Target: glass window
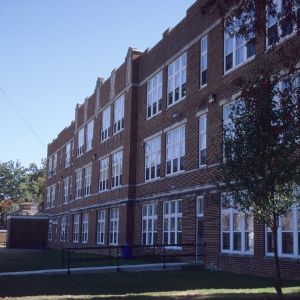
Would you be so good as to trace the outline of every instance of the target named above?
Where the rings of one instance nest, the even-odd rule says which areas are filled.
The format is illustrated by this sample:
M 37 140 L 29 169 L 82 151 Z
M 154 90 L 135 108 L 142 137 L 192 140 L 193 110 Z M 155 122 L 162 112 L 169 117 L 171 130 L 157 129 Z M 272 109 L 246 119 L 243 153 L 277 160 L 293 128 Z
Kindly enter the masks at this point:
M 163 75 L 163 71 L 161 71 L 151 79 L 148 81 L 147 88 L 147 118 L 149 118 L 158 114 L 162 109 L 162 89 Z
M 123 94 L 122 96 L 117 99 L 114 103 L 114 121 L 113 130 L 114 134 L 120 132 L 124 127 L 124 102 L 125 98 Z
M 112 183 L 111 183 L 113 188 L 116 187 L 121 186 L 122 184 L 122 177 L 123 159 L 123 151 L 119 151 L 119 152 L 113 154 L 112 157 Z
M 204 200 L 203 196 L 198 196 L 197 199 L 197 205 L 196 203 L 197 211 L 197 217 L 203 217 L 204 213 Z
M 93 140 L 94 124 L 94 120 L 92 120 L 88 123 L 87 128 L 87 138 L 86 136 L 87 144 L 87 151 L 91 150 L 93 145 Z
M 76 199 L 80 198 L 81 196 L 82 198 L 82 173 L 83 169 L 80 169 L 76 171 Z
M 103 111 L 102 116 L 102 122 L 101 137 L 101 141 L 104 141 L 109 138 L 110 121 L 111 115 L 111 107 L 109 106 Z
M 65 162 L 65 166 L 66 168 L 70 166 L 71 162 L 71 142 L 69 142 L 66 146 L 66 153 Z
M 109 157 L 105 158 L 100 160 L 100 168 L 99 185 L 99 189 L 100 193 L 102 191 L 108 190 L 108 186 L 109 170 Z
M 75 214 L 74 216 L 73 214 L 73 242 L 77 243 L 78 241 L 79 243 L 79 224 L 80 216 L 79 214 Z
M 146 142 L 145 147 L 145 181 L 161 177 L 160 176 L 160 172 L 161 156 L 161 138 L 160 136 Z
M 62 216 L 64 217 L 61 217 L 60 239 L 61 242 L 63 242 L 67 241 L 67 216 Z
M 89 214 L 87 212 L 82 214 L 82 235 L 81 242 L 83 243 L 87 243 L 88 241 L 88 226 L 89 218 Z
M 163 222 L 164 230 L 164 234 L 163 238 L 164 244 L 166 244 L 172 246 L 176 246 L 181 244 L 182 240 L 182 200 L 173 200 L 175 201 L 170 201 L 164 202 L 164 224 Z
M 157 204 L 147 204 L 149 205 L 144 205 L 142 209 L 142 244 L 145 245 L 154 245 L 156 244 L 157 234 Z
M 119 209 L 117 208 L 113 208 L 110 212 L 110 244 L 112 245 L 116 245 L 118 244 L 119 236 Z
M 200 76 L 200 86 L 202 87 L 206 85 L 207 83 L 207 77 L 208 59 L 208 39 L 206 35 L 205 37 L 201 39 L 200 45 L 201 49 L 201 62 L 200 71 L 201 69 Z
M 91 194 L 92 175 L 92 166 L 91 164 L 84 168 L 84 196 L 87 196 Z
M 105 242 L 105 210 L 99 210 L 98 212 L 97 229 L 97 244 L 102 244 L 102 246 Z
M 77 153 L 77 157 L 81 156 L 83 154 L 84 150 L 84 127 L 80 129 L 79 128 L 78 134 L 78 138 Z
M 185 148 L 185 127 L 184 125 L 169 131 L 167 134 L 166 158 L 167 162 L 166 163 L 166 173 L 169 174 L 173 174 L 184 170 Z
M 168 106 L 170 106 L 182 99 L 186 96 L 186 73 L 187 55 L 188 54 L 184 53 L 168 66 Z
M 200 116 L 199 121 L 199 156 L 200 167 L 206 165 L 206 156 L 207 150 L 206 152 L 207 144 L 206 146 L 207 140 L 207 114 Z

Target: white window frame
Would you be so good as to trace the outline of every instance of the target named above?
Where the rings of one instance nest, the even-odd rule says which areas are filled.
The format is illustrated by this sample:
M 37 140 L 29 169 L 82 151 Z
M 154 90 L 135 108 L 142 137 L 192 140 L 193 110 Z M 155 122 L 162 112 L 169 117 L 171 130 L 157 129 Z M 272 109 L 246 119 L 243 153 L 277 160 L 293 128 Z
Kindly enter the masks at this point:
M 278 249 L 278 255 L 279 257 L 294 258 L 300 258 L 300 207 L 298 207 L 294 205 L 290 210 L 292 213 L 292 227 L 293 227 L 292 231 L 284 231 L 283 228 L 283 222 L 282 218 L 280 218 L 279 223 L 277 239 Z M 283 250 L 283 242 L 282 233 L 284 232 L 292 232 L 293 238 L 293 253 L 284 253 Z M 270 230 L 266 225 L 265 230 L 265 252 L 266 256 L 274 256 L 274 252 L 268 252 L 268 232 L 271 232 Z M 271 233 L 271 237 L 272 237 L 272 233 Z
M 84 127 L 83 127 L 78 130 L 78 138 L 77 153 L 77 157 L 79 157 L 83 155 L 84 151 L 84 146 L 85 142 L 84 137 L 85 136 L 84 133 Z
M 81 239 L 81 243 L 86 244 L 88 243 L 88 239 L 89 227 L 88 229 L 89 223 L 89 214 L 90 213 L 86 212 L 82 214 L 82 230 Z
M 55 201 L 56 189 L 56 185 L 54 184 L 51 188 L 51 207 L 55 207 Z
M 162 110 L 162 99 L 163 79 L 163 72 L 161 69 L 161 71 L 150 79 L 147 84 L 147 104 L 146 115 L 146 119 L 150 119 L 155 116 L 159 114 Z
M 154 245 L 156 244 L 157 234 L 157 203 L 153 204 L 149 204 L 143 205 L 142 210 L 142 231 L 141 244 L 144 245 Z
M 52 219 L 49 219 L 48 228 L 48 241 L 52 241 L 53 237 L 53 223 Z
M 246 226 L 246 216 L 244 215 L 239 211 L 233 207 L 233 200 L 231 200 L 230 203 L 229 207 L 223 208 L 223 201 L 221 201 L 221 215 L 220 213 L 221 221 L 221 231 L 220 229 L 221 235 L 221 252 L 224 253 L 234 254 L 247 255 L 254 255 L 254 222 L 252 217 L 250 217 L 252 222 L 252 249 L 248 250 L 246 248 L 246 242 L 245 233 L 248 232 Z M 234 233 L 236 232 L 240 232 L 241 236 L 241 250 L 235 250 L 234 247 Z M 223 232 L 229 233 L 229 249 L 224 249 L 223 246 Z M 236 231 L 234 229 L 234 214 L 239 214 L 240 220 L 240 230 Z M 225 214 L 229 215 L 229 230 L 223 230 L 223 214 Z
M 187 79 L 187 52 L 185 52 L 171 63 L 168 67 L 168 83 L 167 106 L 170 107 L 174 105 L 182 100 L 186 98 L 186 94 L 187 88 L 186 86 L 187 82 L 186 77 Z M 179 96 L 177 100 L 175 99 L 177 92 Z
M 68 219 L 67 221 L 67 216 L 62 216 L 61 218 L 60 235 L 60 241 L 62 242 L 66 242 L 67 240 L 67 225 Z
M 204 114 L 199 117 L 199 167 L 205 167 L 207 164 L 207 114 Z M 205 160 L 204 163 L 202 162 L 203 158 Z
M 99 179 L 99 192 L 103 192 L 108 190 L 109 189 L 108 185 L 109 175 L 109 157 L 105 157 L 107 158 L 100 159 L 99 164 L 100 168 Z
M 167 247 L 174 248 L 179 248 L 182 241 L 179 244 L 178 238 L 178 234 L 181 234 L 181 238 L 182 240 L 182 231 L 183 233 L 182 226 L 182 200 L 172 200 L 170 201 L 165 201 L 163 204 L 163 221 L 164 219 L 163 226 L 163 243 L 166 245 L 171 245 Z M 174 230 L 171 230 L 171 227 L 172 219 L 174 219 Z M 171 235 L 174 234 L 174 243 L 171 244 Z M 174 205 L 175 210 L 172 213 L 171 209 L 174 203 Z M 167 235 L 167 238 L 164 236 Z
M 90 196 L 91 195 L 92 179 L 92 164 L 90 164 L 84 168 L 84 188 L 83 186 L 84 197 Z
M 110 227 L 109 244 L 112 245 L 118 245 L 119 241 L 119 208 L 112 208 L 110 211 Z
M 204 216 L 204 196 L 197 196 L 196 199 L 196 214 L 198 218 Z
M 208 60 L 208 37 L 207 35 L 201 39 L 200 44 L 200 53 L 201 51 L 200 58 L 200 88 L 205 88 L 203 87 L 207 86 L 207 78 Z M 205 83 L 204 81 L 203 83 L 205 77 L 206 80 Z M 205 76 L 204 75 L 205 72 Z
M 86 139 L 87 142 L 86 151 L 88 151 L 92 150 L 93 146 L 93 142 L 94 126 L 94 120 L 92 120 L 87 124 Z
M 105 211 L 104 209 L 97 211 L 97 244 L 104 245 L 105 243 Z
M 109 132 L 111 120 L 111 106 L 108 106 L 102 113 L 102 123 L 101 136 L 101 140 L 102 142 L 108 139 L 109 139 Z
M 73 243 L 78 243 L 79 241 L 80 225 L 80 213 L 79 215 L 78 213 L 73 215 Z
M 65 168 L 69 167 L 71 164 L 71 151 L 72 145 L 70 141 L 68 144 L 67 142 L 66 149 L 65 165 Z
M 124 129 L 124 113 L 125 107 L 124 109 L 125 103 L 125 96 L 123 93 L 123 95 L 118 98 L 118 99 L 114 101 L 114 121 L 113 130 L 113 134 L 116 134 L 120 132 Z
M 123 150 L 117 152 L 112 155 L 112 178 L 111 187 L 113 188 L 117 188 L 121 186 L 122 186 L 123 182 Z
M 51 155 L 48 159 L 48 178 L 52 177 L 53 169 L 53 156 Z
M 47 190 L 46 204 L 46 208 L 50 208 L 51 206 L 51 187 L 48 187 Z
M 282 36 L 283 32 L 282 29 L 282 25 L 281 23 L 284 18 L 282 14 L 282 0 L 273 0 L 274 3 L 276 7 L 276 12 L 279 13 L 280 11 L 281 16 L 278 20 L 276 15 L 274 19 L 271 15 L 269 19 L 269 13 L 267 13 L 266 28 L 266 47 L 269 48 L 275 45 L 288 39 L 296 33 L 298 28 L 297 27 L 297 20 L 293 25 L 293 29 L 291 33 L 284 36 Z M 278 39 L 275 43 L 271 44 L 269 44 L 269 29 L 276 25 Z M 293 8 L 293 10 L 297 17 L 297 10 L 300 9 L 300 5 L 299 4 L 297 8 L 297 3 L 294 4 L 296 4 Z M 293 22 L 293 20 L 290 21 Z
M 254 52 L 255 53 L 248 57 L 248 50 L 247 46 L 249 42 L 255 38 L 254 32 L 252 38 L 247 41 L 246 38 L 239 35 L 235 33 L 231 37 L 226 31 L 226 22 L 225 20 L 224 27 L 224 74 L 226 74 L 248 62 L 254 59 L 256 54 L 256 47 Z M 232 54 L 232 67 L 228 69 L 226 69 L 226 57 L 231 54 Z M 241 62 L 237 62 L 237 57 L 238 57 L 237 53 L 239 49 L 243 55 L 243 59 Z M 227 44 L 232 42 L 231 47 L 229 47 L 229 50 L 232 46 L 232 51 L 226 52 L 228 51 Z M 242 40 L 239 44 L 239 36 Z M 235 32 L 239 31 L 235 30 Z
M 167 132 L 166 137 L 166 176 L 168 176 L 179 173 L 184 172 L 185 168 L 185 125 L 184 125 L 177 127 Z M 175 159 L 177 162 L 177 169 L 175 172 L 175 167 L 174 163 Z M 168 164 L 170 161 L 170 172 L 168 172 Z M 181 169 L 181 158 L 182 159 L 182 163 L 183 165 Z
M 58 155 L 56 152 L 53 156 L 53 163 L 52 174 L 53 176 L 56 175 L 57 163 L 57 159 Z
M 83 182 L 83 169 L 79 169 L 75 171 L 76 175 L 76 193 L 75 198 L 77 199 L 81 198 L 83 194 L 83 190 L 82 186 Z
M 63 200 L 63 204 L 67 204 L 69 202 L 70 188 L 70 177 L 66 177 L 68 178 L 65 178 L 63 182 L 64 182 L 64 191 Z
M 161 174 L 161 136 L 158 136 L 154 138 L 145 142 L 145 181 L 149 181 L 154 180 L 160 178 Z M 147 174 L 149 175 L 148 177 L 147 179 Z

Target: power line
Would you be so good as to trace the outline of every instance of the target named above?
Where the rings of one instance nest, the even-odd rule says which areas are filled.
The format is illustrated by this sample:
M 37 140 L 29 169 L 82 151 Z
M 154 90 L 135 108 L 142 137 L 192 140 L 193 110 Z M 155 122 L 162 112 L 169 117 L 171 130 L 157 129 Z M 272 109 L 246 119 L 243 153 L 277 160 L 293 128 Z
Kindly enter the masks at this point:
M 31 132 L 37 139 L 41 144 L 43 146 L 45 146 L 45 143 L 43 141 L 36 132 L 27 121 L 23 115 L 18 109 L 14 103 L 4 90 L 3 90 L 0 85 L 0 90 L 9 104 L 10 104 L 13 109 L 18 115 L 28 128 Z

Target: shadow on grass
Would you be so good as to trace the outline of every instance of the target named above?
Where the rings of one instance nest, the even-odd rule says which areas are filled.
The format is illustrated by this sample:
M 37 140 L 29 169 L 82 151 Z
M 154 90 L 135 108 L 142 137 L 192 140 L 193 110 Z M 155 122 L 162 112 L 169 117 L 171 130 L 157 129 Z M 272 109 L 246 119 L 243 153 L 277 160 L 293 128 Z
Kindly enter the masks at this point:
M 117 299 L 121 296 L 128 299 L 220 299 L 268 299 L 267 296 L 274 292 L 273 283 L 270 279 L 241 275 L 231 274 L 223 272 L 191 271 L 158 271 L 153 272 L 128 272 L 79 275 L 56 275 L 9 277 L 0 277 L 0 297 L 19 297 L 23 296 L 32 297 L 41 295 L 45 295 L 46 299 L 57 296 L 64 298 L 73 299 L 66 295 L 74 295 L 74 298 L 87 295 L 87 299 Z M 300 287 L 300 282 L 287 282 L 285 286 L 292 287 Z M 256 294 L 246 297 L 249 291 Z M 296 291 L 300 292 L 300 288 Z

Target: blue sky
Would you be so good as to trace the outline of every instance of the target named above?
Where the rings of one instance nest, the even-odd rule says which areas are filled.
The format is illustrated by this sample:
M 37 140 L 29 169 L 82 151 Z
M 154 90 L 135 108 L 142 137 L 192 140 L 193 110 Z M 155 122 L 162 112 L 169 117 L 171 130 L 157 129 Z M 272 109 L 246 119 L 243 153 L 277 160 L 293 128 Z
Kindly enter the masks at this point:
M 169 27 L 175 26 L 185 15 L 186 10 L 195 0 L 132 0 L 128 1 L 118 0 L 13 0 L 6 1 L 2 0 L 0 5 L 0 162 L 19 159 L 25 167 L 31 162 L 39 163 L 42 157 L 46 157 L 47 145 L 74 117 L 74 111 L 76 103 L 81 102 L 93 92 L 97 78 L 101 76 L 105 78 L 109 77 L 111 70 L 122 63 L 130 46 L 143 50 L 156 44 L 161 38 L 163 32 Z M 23 122 L 21 114 L 32 130 Z M 2 94 L 1 89 L 8 96 L 10 100 Z M 18 112 L 12 108 L 12 102 Z

